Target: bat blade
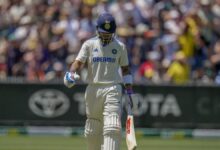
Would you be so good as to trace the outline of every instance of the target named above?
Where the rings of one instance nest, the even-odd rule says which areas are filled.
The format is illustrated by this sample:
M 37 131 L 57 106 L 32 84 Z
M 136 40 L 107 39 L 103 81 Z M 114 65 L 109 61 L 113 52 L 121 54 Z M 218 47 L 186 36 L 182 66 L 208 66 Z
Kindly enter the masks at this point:
M 128 149 L 129 150 L 135 150 L 137 147 L 136 137 L 135 137 L 134 122 L 133 115 L 129 115 L 127 116 L 126 125 L 126 141 Z

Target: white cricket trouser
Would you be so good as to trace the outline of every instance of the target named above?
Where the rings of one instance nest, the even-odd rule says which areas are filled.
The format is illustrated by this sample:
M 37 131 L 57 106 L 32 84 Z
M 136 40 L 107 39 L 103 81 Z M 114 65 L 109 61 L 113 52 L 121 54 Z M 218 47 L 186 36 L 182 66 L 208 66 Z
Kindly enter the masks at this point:
M 110 84 L 104 85 L 90 84 L 86 89 L 85 98 L 87 119 L 85 129 L 85 135 L 87 139 L 88 143 L 88 149 L 91 150 L 99 150 L 101 149 L 101 145 L 103 145 L 104 150 L 119 150 L 120 148 L 121 130 L 121 106 L 122 88 L 120 84 Z

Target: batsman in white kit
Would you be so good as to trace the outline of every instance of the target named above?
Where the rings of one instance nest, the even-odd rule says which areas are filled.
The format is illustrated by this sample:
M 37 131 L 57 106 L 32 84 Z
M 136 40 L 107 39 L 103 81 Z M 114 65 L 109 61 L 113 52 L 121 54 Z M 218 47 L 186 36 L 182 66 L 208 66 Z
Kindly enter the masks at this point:
M 78 74 L 78 72 L 87 61 L 88 71 L 88 75 L 87 79 L 88 83 L 85 94 L 86 112 L 87 118 L 85 128 L 85 136 L 87 140 L 88 146 L 88 150 L 120 150 L 121 132 L 121 107 L 122 89 L 121 84 L 123 81 L 127 93 L 132 95 L 132 77 L 129 70 L 129 65 L 127 53 L 127 50 L 124 44 L 115 37 L 116 25 L 114 17 L 108 13 L 103 13 L 98 17 L 97 22 L 97 36 L 87 40 L 83 44 L 76 59 L 71 66 L 69 72 L 66 72 L 64 79 L 64 84 L 69 88 L 73 86 L 80 77 Z M 119 72 L 120 67 L 122 72 L 122 78 Z

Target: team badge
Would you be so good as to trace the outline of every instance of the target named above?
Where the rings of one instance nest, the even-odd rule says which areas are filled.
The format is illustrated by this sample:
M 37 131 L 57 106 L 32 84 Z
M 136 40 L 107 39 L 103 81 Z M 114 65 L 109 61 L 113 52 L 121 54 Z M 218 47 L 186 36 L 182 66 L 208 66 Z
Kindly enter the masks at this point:
M 109 30 L 111 26 L 109 21 L 106 21 L 104 27 L 106 30 Z
M 117 54 L 117 50 L 116 49 L 112 49 L 112 54 Z

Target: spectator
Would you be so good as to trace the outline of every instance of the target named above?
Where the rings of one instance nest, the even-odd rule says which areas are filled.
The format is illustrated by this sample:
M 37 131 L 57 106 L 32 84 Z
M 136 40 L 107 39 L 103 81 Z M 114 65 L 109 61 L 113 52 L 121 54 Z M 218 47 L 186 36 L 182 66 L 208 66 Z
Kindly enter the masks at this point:
M 136 83 L 156 83 L 164 81 L 164 76 L 173 83 L 177 83 L 168 76 L 167 69 L 182 67 L 182 71 L 186 71 L 177 60 L 173 61 L 173 56 L 179 51 L 183 52 L 185 56 L 184 62 L 188 65 L 188 72 L 191 76 L 187 78 L 187 82 L 194 81 L 204 83 L 213 83 L 215 79 L 219 74 L 218 46 L 219 47 L 220 32 L 219 28 L 220 24 L 220 0 L 162 0 L 121 0 L 117 1 L 113 0 L 57 0 L 51 1 L 39 0 L 35 1 L 27 0 L 10 0 L 6 1 L 0 0 L 0 76 L 1 80 L 11 77 L 21 77 L 29 81 L 38 80 L 43 82 L 52 81 L 62 76 L 62 74 L 75 57 L 78 52 L 82 42 L 86 39 L 95 35 L 95 25 L 94 21 L 100 12 L 109 11 L 115 16 L 118 28 L 117 35 L 126 44 L 131 65 L 131 71 Z M 151 64 L 151 53 L 158 53 L 159 58 L 155 59 Z M 147 66 L 151 66 L 147 74 L 143 73 Z M 146 60 L 146 54 L 149 55 Z
M 185 54 L 181 51 L 177 51 L 175 55 L 174 60 L 170 65 L 168 68 L 167 73 L 165 75 L 165 81 L 168 81 L 172 83 L 179 84 L 185 84 L 189 83 L 190 76 L 189 69 L 190 69 L 188 63 L 187 65 L 187 60 Z
M 215 81 L 218 85 L 220 82 L 219 81 L 219 77 L 220 73 L 219 75 L 220 71 L 220 40 L 218 40 L 214 46 L 214 53 L 211 57 L 211 62 L 215 71 L 216 75 L 217 75 Z
M 146 61 L 141 64 L 139 69 L 138 72 L 140 76 L 141 80 L 140 83 L 158 83 L 160 82 L 159 71 L 158 73 L 159 69 L 159 62 L 158 64 L 159 57 L 160 57 L 158 52 L 157 51 L 154 51 L 146 53 Z

